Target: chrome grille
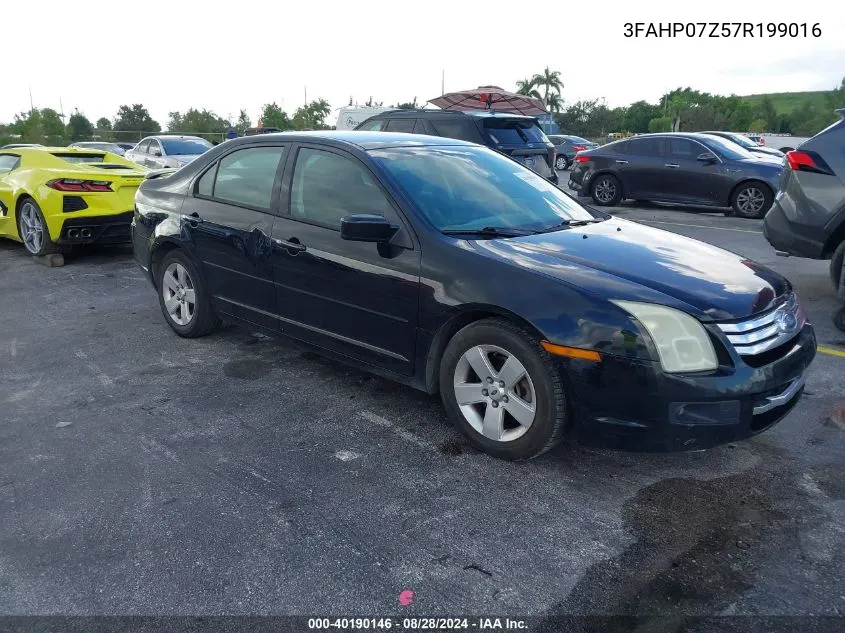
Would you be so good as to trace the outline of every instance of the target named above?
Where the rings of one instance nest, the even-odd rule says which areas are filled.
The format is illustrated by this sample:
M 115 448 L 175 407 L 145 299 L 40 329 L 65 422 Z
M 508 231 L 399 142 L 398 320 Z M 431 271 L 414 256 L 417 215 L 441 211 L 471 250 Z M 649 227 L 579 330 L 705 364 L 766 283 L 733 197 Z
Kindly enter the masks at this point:
M 796 295 L 792 293 L 785 302 L 778 307 L 760 316 L 742 321 L 716 323 L 730 342 L 741 356 L 754 356 L 775 348 L 787 342 L 796 336 L 806 323 L 806 317 Z

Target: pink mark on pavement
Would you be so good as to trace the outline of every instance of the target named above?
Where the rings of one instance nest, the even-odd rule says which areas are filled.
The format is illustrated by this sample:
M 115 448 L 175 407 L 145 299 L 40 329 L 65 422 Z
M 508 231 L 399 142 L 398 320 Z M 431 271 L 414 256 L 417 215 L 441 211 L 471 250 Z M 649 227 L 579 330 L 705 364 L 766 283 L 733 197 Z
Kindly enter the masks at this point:
M 403 606 L 408 606 L 412 604 L 414 597 L 414 592 L 410 590 L 404 590 L 399 593 L 398 600 L 399 598 L 399 603 Z

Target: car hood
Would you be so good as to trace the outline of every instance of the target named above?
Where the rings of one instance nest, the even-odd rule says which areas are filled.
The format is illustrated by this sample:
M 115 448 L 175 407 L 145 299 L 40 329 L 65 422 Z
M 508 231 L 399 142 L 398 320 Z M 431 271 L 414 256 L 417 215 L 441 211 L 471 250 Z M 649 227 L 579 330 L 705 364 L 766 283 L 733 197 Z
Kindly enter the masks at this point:
M 704 319 L 739 319 L 767 310 L 777 304 L 780 297 L 791 290 L 789 282 L 775 272 L 736 254 L 690 238 L 617 218 L 613 218 L 599 223 L 531 236 L 474 242 L 475 248 L 536 273 L 543 274 L 611 299 L 636 300 L 674 305 Z

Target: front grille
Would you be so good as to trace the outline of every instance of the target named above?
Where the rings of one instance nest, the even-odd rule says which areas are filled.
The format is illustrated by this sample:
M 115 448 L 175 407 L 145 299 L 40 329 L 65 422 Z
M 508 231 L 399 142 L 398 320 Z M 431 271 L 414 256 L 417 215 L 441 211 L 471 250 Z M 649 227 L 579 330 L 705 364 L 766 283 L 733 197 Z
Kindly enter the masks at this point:
M 79 196 L 65 195 L 63 198 L 63 202 L 62 209 L 64 213 L 79 211 L 89 208 L 87 204 L 83 198 Z
M 721 322 L 717 324 L 740 356 L 756 356 L 781 346 L 799 334 L 806 321 L 806 317 L 795 294 L 791 294 L 780 306 L 760 316 L 741 321 Z

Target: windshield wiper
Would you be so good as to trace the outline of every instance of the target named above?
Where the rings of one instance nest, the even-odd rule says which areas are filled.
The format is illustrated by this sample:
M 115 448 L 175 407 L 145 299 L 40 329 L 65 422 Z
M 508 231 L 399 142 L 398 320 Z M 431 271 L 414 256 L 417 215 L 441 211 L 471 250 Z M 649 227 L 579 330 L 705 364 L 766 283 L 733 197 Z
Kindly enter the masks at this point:
M 558 224 L 546 228 L 543 232 L 548 232 L 563 228 L 582 226 L 588 225 L 588 224 L 601 222 L 606 220 L 608 218 L 595 218 L 591 219 L 570 219 L 564 220 Z
M 538 234 L 538 231 L 514 228 L 504 227 L 487 226 L 482 228 L 472 229 L 445 229 L 440 231 L 446 235 L 480 235 L 498 237 L 514 237 Z

